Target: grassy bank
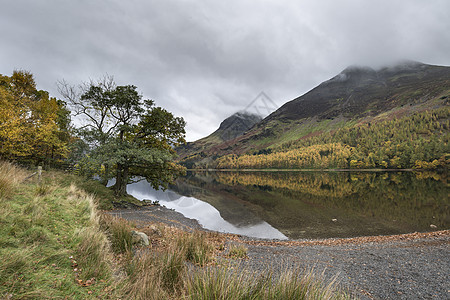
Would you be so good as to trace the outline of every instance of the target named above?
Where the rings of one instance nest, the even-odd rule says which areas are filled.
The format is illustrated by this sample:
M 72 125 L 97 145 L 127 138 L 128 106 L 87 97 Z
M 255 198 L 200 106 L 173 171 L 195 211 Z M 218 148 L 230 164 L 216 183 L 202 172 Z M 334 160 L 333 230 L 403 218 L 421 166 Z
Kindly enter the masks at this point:
M 10 164 L 0 162 L 0 298 L 13 299 L 38 299 L 59 298 L 82 299 L 96 298 L 105 299 L 344 299 L 350 298 L 333 283 L 325 282 L 321 276 L 299 270 L 287 270 L 277 273 L 269 271 L 260 273 L 240 268 L 230 268 L 246 257 L 246 249 L 239 245 L 227 246 L 222 236 L 215 233 L 196 232 L 190 233 L 156 224 L 140 229 L 150 237 L 150 246 L 136 246 L 131 231 L 135 229 L 133 224 L 101 213 L 96 207 L 108 208 L 112 207 L 110 191 L 97 183 L 84 180 L 74 176 L 61 173 L 46 172 L 42 182 L 38 183 L 36 178 L 25 180 L 29 173 Z M 81 189 L 83 185 L 95 197 Z
M 108 262 L 110 258 L 109 245 L 106 235 L 99 229 L 99 216 L 95 208 L 94 199 L 74 186 L 63 188 L 49 182 L 49 178 L 44 178 L 42 184 L 30 181 L 22 184 L 28 173 L 7 163 L 0 163 L 0 247 L 0 297 L 10 299 L 37 299 L 70 297 L 80 299 L 90 296 L 106 297 L 113 284 L 111 277 L 112 267 Z

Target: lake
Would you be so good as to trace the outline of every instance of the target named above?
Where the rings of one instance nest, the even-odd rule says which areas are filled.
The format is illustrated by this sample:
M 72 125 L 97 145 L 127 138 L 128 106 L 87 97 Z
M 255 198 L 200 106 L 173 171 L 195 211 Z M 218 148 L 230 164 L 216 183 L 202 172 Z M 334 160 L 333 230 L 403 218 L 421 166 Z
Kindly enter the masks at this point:
M 155 191 L 145 180 L 127 186 L 128 192 L 139 199 L 159 200 L 160 204 L 177 211 L 189 218 L 197 219 L 203 227 L 215 231 L 233 233 L 252 237 L 274 239 L 333 238 L 378 235 L 384 235 L 450 229 L 449 206 L 449 187 L 445 175 L 432 173 L 398 172 L 307 172 L 296 171 L 271 172 L 267 171 L 251 172 L 202 171 L 204 172 L 190 172 L 184 177 L 180 178 L 166 191 Z

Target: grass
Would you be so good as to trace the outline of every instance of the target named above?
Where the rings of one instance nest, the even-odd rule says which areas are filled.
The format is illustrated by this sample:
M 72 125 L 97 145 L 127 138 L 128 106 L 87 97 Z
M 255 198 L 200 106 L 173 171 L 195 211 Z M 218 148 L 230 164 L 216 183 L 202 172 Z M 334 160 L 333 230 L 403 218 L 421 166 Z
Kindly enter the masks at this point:
M 322 277 L 317 277 L 311 272 L 303 274 L 298 270 L 287 270 L 276 275 L 272 271 L 257 272 L 241 267 L 235 268 L 233 262 L 235 258 L 247 257 L 247 249 L 242 245 L 231 245 L 228 251 L 229 255 L 222 255 L 221 261 L 231 261 L 227 264 L 217 264 L 218 252 L 226 251 L 224 237 L 218 234 L 198 231 L 189 233 L 174 228 L 155 225 L 140 229 L 149 235 L 152 245 L 145 247 L 133 246 L 131 235 L 134 225 L 124 220 L 100 213 L 97 209 L 98 200 L 75 185 L 66 183 L 73 176 L 60 173 L 50 172 L 45 174 L 42 182 L 38 184 L 32 180 L 23 181 L 28 174 L 12 165 L 0 162 L 0 177 L 7 187 L 2 190 L 0 205 L 0 298 L 13 299 L 48 299 L 59 298 L 82 299 L 250 299 L 344 299 L 347 295 L 337 290 L 334 283 L 326 284 Z M 104 187 L 100 188 L 96 183 L 90 183 L 103 197 L 110 192 Z
M 102 185 L 99 181 L 93 180 L 67 173 L 61 174 L 63 173 L 55 171 L 46 172 L 46 177 L 51 179 L 54 182 L 58 183 L 59 186 L 64 187 L 70 187 L 70 185 L 74 185 L 83 190 L 87 193 L 94 196 L 96 200 L 96 205 L 99 209 L 104 210 L 109 210 L 113 209 L 115 205 L 124 205 L 131 204 L 136 206 L 140 206 L 143 204 L 138 200 L 130 195 L 125 196 L 118 198 L 115 196 L 113 190 Z
M 0 161 L 0 199 L 7 198 L 12 196 L 19 183 L 20 183 L 27 177 L 28 173 L 24 170 L 15 166 L 12 163 Z
M 232 244 L 230 247 L 228 254 L 228 256 L 236 258 L 245 258 L 247 257 L 248 249 L 243 245 L 238 245 Z
M 100 225 L 103 231 L 107 233 L 108 237 L 111 242 L 112 250 L 117 254 L 126 254 L 132 251 L 132 241 L 133 240 L 131 232 L 133 229 L 129 223 L 123 219 L 111 216 L 107 214 L 102 214 L 100 217 Z
M 186 287 L 189 295 L 189 299 L 200 299 L 204 300 L 211 299 L 316 299 L 352 299 L 349 295 L 335 288 L 334 280 L 327 284 L 323 274 L 317 275 L 311 270 L 306 272 L 299 269 L 292 270 L 288 269 L 276 274 L 270 269 L 262 273 L 243 268 L 238 267 L 239 271 L 229 271 L 233 268 L 231 265 L 225 268 L 208 269 L 193 273 L 189 278 Z
M 177 248 L 181 250 L 184 255 L 186 260 L 198 265 L 203 266 L 212 261 L 214 248 L 213 244 L 207 240 L 206 235 L 201 232 L 197 231 L 193 233 L 183 233 L 178 237 L 177 242 Z
M 27 176 L 26 172 L 6 163 L 0 163 L 0 177 L 9 180 L 8 185 L 12 190 L 2 194 L 0 202 L 0 247 L 0 298 L 23 299 L 44 299 L 69 297 L 73 299 L 85 299 L 91 297 L 106 297 L 105 288 L 113 284 L 109 275 L 109 244 L 104 233 L 99 230 L 98 221 L 92 197 L 72 186 L 65 189 L 60 189 L 46 181 L 41 184 L 47 188 L 41 189 L 39 185 L 29 180 L 25 183 L 19 183 Z M 77 280 L 83 280 L 94 278 L 99 282 L 94 286 L 84 287 L 79 284 Z M 77 267 L 73 268 L 75 260 Z

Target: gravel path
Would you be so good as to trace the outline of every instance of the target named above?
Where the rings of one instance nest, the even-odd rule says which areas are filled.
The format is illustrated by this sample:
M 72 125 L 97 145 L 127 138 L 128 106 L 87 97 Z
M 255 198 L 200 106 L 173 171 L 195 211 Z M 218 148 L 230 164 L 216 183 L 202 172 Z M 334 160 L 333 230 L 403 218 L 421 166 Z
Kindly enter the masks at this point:
M 287 267 L 298 267 L 323 272 L 328 279 L 336 276 L 339 283 L 352 291 L 362 299 L 450 299 L 450 230 L 431 233 L 412 234 L 383 237 L 367 237 L 348 239 L 337 239 L 302 241 L 266 241 L 228 235 L 232 243 L 242 243 L 247 245 L 249 258 L 243 261 L 244 265 L 256 270 L 264 270 L 268 265 L 275 270 L 281 270 Z M 194 220 L 186 218 L 181 214 L 163 207 L 151 206 L 145 208 L 116 210 L 108 213 L 136 222 L 138 226 L 156 222 L 163 223 L 186 230 L 201 229 L 200 225 Z

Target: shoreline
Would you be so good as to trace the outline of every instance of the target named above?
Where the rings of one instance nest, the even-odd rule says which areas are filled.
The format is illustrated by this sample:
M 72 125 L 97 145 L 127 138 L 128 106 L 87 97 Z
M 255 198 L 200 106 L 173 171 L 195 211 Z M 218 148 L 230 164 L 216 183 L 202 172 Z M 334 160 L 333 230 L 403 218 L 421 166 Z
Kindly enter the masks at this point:
M 213 169 L 186 169 L 187 171 L 210 172 L 416 172 L 414 171 L 421 172 L 429 171 L 431 170 L 413 169 L 410 168 L 406 169 L 217 169 L 211 168 Z
M 394 241 L 401 241 L 441 237 L 446 237 L 450 238 L 450 229 L 421 232 L 416 232 L 388 235 L 380 235 L 362 236 L 339 238 L 334 238 L 290 239 L 286 240 L 268 239 L 253 237 L 230 233 L 210 230 L 202 227 L 200 223 L 195 219 L 187 218 L 182 214 L 164 206 L 157 206 L 152 205 L 133 208 L 123 208 L 105 211 L 108 214 L 126 219 L 130 221 L 136 222 L 141 226 L 145 226 L 146 223 L 161 223 L 170 226 L 174 226 L 188 231 L 199 230 L 211 232 L 215 232 L 226 237 L 240 240 L 245 244 L 259 245 L 286 246 L 311 246 L 324 245 L 328 246 L 350 244 L 377 243 L 386 243 Z
M 238 265 L 262 273 L 267 271 L 280 272 L 287 269 L 298 268 L 324 274 L 326 278 L 337 281 L 340 285 L 361 299 L 447 299 L 450 293 L 449 276 L 448 270 L 450 266 L 450 230 L 439 230 L 441 231 L 406 233 L 405 234 L 339 238 L 296 240 L 271 240 L 254 238 L 228 233 L 218 233 L 225 239 L 227 244 L 233 244 L 244 245 L 247 249 L 247 257 L 238 261 Z M 179 228 L 186 231 L 200 230 L 210 232 L 214 232 L 203 228 L 196 220 L 186 218 L 182 214 L 161 206 L 148 206 L 140 208 L 112 210 L 105 212 L 134 222 L 140 228 L 144 228 L 154 223 L 158 223 Z
M 397 242 L 411 241 L 421 239 L 446 238 L 450 238 L 450 230 L 442 230 L 438 231 L 405 233 L 403 234 L 387 235 L 364 236 L 344 238 L 335 238 L 288 240 L 284 241 L 256 239 L 250 238 L 250 240 L 243 239 L 244 243 L 255 245 L 278 246 L 328 246 L 356 244 L 358 245 L 365 244 Z

